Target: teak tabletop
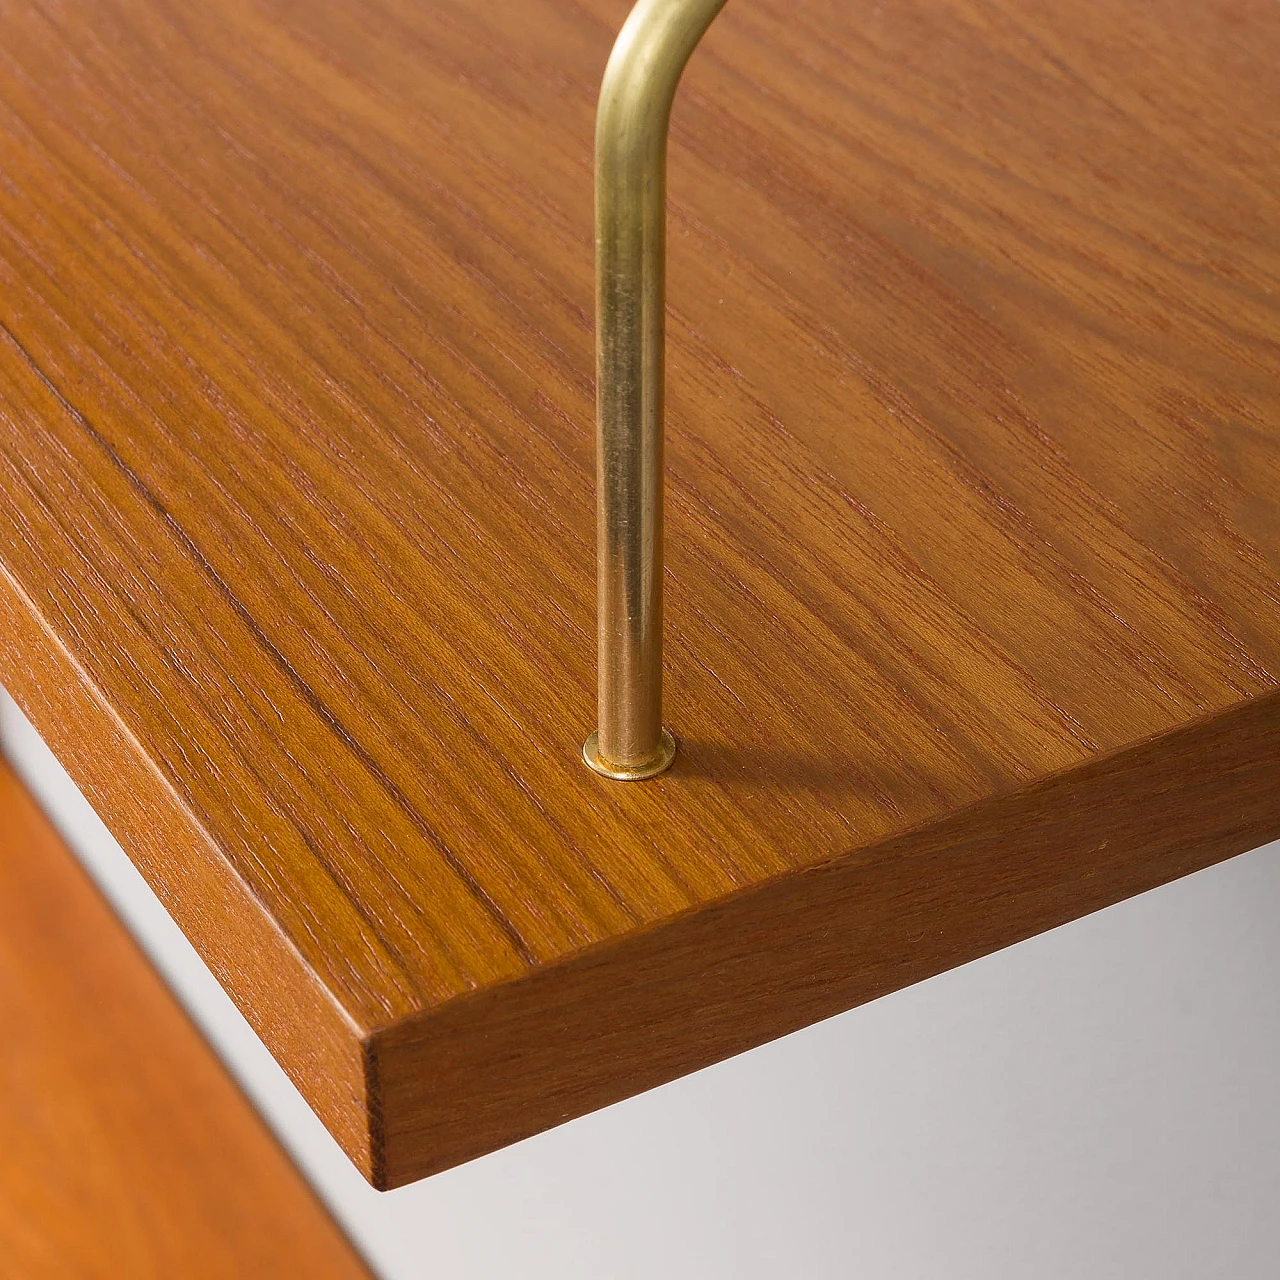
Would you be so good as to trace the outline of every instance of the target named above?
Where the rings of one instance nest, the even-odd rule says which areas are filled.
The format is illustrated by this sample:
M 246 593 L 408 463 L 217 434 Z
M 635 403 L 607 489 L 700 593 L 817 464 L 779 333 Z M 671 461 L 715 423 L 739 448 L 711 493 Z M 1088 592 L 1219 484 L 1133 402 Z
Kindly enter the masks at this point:
M 648 783 L 611 783 L 586 769 L 579 752 L 594 715 L 591 146 L 595 92 L 627 0 L 90 0 L 72 13 L 45 0 L 4 0 L 0 46 L 0 675 L 353 1160 L 381 1187 L 431 1173 L 1255 845 L 1280 833 L 1280 16 L 1271 0 L 900 0 L 732 0 L 694 57 L 676 101 L 670 161 L 667 609 L 668 722 L 681 743 L 674 770 Z

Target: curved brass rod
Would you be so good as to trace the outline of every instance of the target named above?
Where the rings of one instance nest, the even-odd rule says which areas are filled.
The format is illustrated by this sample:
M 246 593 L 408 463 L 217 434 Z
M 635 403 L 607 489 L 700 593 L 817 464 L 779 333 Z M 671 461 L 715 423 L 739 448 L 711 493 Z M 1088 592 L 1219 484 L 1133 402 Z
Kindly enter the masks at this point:
M 676 743 L 662 725 L 662 594 L 666 157 L 670 110 L 684 65 L 727 0 L 638 0 L 617 38 L 603 78 L 596 115 L 596 161 L 598 670 L 599 726 L 584 745 L 584 758 L 597 772 L 619 779 L 650 778 L 671 765 Z

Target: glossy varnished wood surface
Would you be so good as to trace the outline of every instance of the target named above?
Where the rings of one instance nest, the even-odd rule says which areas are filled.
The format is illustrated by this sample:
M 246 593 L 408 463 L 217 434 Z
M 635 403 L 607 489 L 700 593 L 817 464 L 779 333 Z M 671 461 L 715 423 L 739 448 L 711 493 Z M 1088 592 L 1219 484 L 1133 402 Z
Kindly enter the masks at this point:
M 3 677 L 347 1150 L 379 1185 L 417 1177 L 1276 835 L 1280 569 L 1280 18 L 1261 0 L 1131 2 L 734 0 L 691 63 L 673 121 L 670 272 L 668 718 L 682 745 L 674 772 L 643 787 L 605 784 L 577 759 L 593 715 L 590 159 L 594 90 L 625 5 L 607 1 L 232 0 L 214 10 L 172 0 L 95 0 L 70 15 L 38 0 L 3 0 L 0 54 L 0 617 Z
M 361 1280 L 368 1272 L 4 762 L 0 759 L 0 1014 L 5 1030 L 0 1046 L 0 1275 L 18 1280 L 223 1280 L 304 1276 L 325 1280 Z

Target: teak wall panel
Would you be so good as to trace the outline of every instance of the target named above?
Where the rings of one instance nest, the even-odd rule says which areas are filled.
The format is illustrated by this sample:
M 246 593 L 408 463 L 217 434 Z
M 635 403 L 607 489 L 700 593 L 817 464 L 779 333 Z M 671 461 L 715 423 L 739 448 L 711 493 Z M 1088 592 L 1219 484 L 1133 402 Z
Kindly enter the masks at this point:
M 1265 4 L 1078 0 L 1048 11 L 1025 0 L 862 2 L 733 0 L 692 62 L 675 109 L 671 165 L 668 607 L 669 720 L 682 745 L 674 772 L 646 786 L 608 786 L 577 760 L 593 715 L 591 141 L 594 92 L 624 4 L 559 0 L 319 3 L 235 0 L 213 12 L 172 0 L 93 0 L 70 21 L 55 4 L 0 2 L 0 544 L 7 643 L 0 672 L 343 1145 L 378 1184 L 400 1182 L 855 1002 L 1056 922 L 1280 831 L 1269 797 L 1280 648 L 1280 85 L 1280 22 Z M 1017 856 L 992 836 L 965 885 L 987 914 L 926 953 L 879 912 L 950 916 L 942 832 L 963 838 L 967 813 L 1054 833 L 1037 911 L 1000 891 Z M 1131 765 L 1115 874 L 1073 806 L 1092 769 L 1109 759 Z M 577 998 L 581 970 L 602 973 L 597 1020 L 636 1028 L 625 1055 L 555 1008 Z M 699 954 L 723 968 L 713 1034 L 670 1035 L 699 1000 Z M 520 1038 L 559 1045 L 518 1090 L 501 1082 Z M 1177 765 L 1196 804 L 1170 826 L 1162 770 Z M 845 946 L 785 926 L 794 894 Z M 1247 722 L 1246 753 L 1228 770 L 1221 734 Z

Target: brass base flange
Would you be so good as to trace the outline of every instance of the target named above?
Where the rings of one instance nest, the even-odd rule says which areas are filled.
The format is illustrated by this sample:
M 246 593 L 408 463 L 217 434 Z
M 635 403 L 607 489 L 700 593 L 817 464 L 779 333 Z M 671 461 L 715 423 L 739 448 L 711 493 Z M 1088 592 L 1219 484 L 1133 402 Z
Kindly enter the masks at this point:
M 636 781 L 650 779 L 666 771 L 674 761 L 677 749 L 674 737 L 664 728 L 661 732 L 659 751 L 651 760 L 641 765 L 629 766 L 615 764 L 600 756 L 598 746 L 598 731 L 593 731 L 586 741 L 582 752 L 584 761 L 595 772 L 610 779 Z

